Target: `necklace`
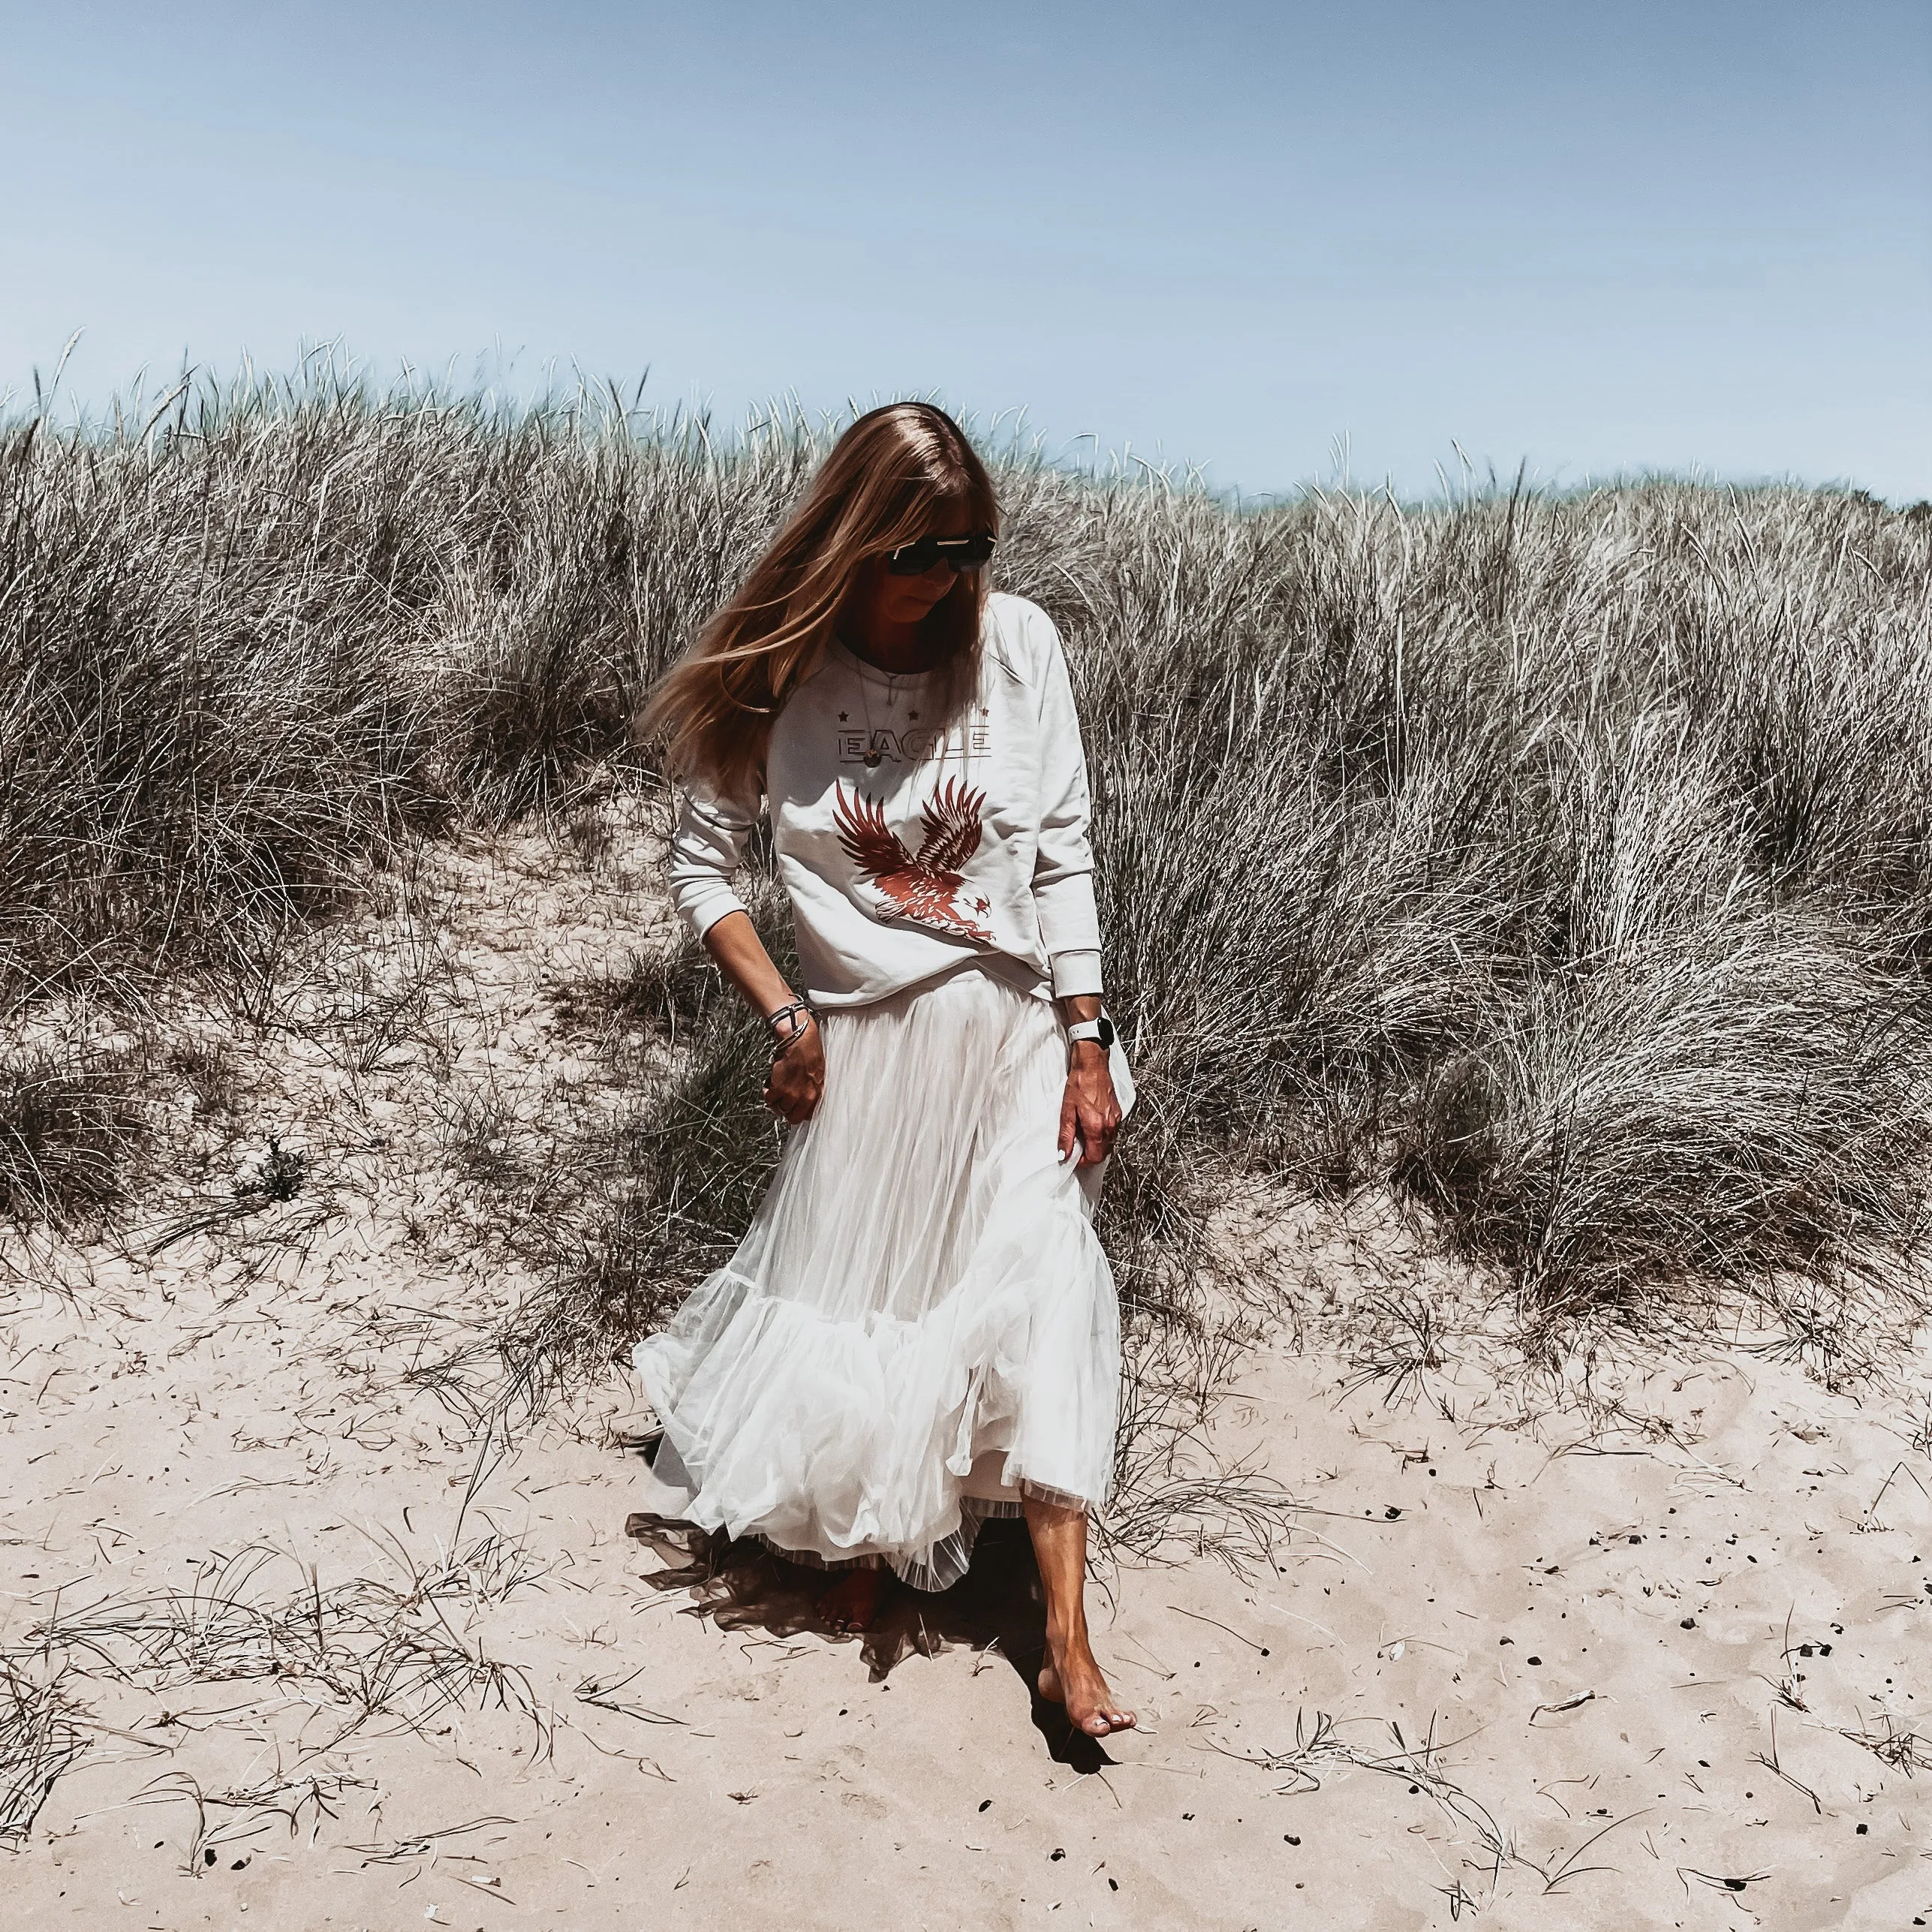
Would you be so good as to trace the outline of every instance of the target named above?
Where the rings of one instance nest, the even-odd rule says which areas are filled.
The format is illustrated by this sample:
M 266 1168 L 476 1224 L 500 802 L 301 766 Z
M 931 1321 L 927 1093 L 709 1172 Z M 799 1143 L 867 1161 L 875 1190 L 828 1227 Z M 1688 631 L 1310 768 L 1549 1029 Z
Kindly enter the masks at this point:
M 866 728 L 866 747 L 862 761 L 868 769 L 877 769 L 884 755 L 875 742 L 876 736 L 869 699 L 870 677 L 867 674 L 868 669 L 875 672 L 886 682 L 886 720 L 896 739 L 896 715 L 900 694 L 901 676 L 916 677 L 921 673 L 894 673 L 871 665 L 848 644 L 844 647 L 859 664 L 858 682 Z M 910 721 L 917 721 L 916 711 L 907 713 Z
M 868 769 L 877 769 L 883 755 L 876 744 L 869 703 L 868 679 L 862 676 L 859 680 L 862 701 L 867 724 L 867 748 L 863 761 Z M 886 673 L 887 692 L 886 706 L 889 725 L 894 722 L 898 704 L 898 688 L 895 678 Z

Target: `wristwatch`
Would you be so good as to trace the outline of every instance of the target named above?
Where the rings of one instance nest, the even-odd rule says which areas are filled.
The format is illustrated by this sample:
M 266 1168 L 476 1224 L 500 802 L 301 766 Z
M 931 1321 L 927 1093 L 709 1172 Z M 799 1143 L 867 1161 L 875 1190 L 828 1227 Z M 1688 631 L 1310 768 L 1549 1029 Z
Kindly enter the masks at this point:
M 1095 1040 L 1105 1049 L 1112 1048 L 1116 1036 L 1115 1029 L 1111 1019 L 1103 1013 L 1097 1019 L 1075 1022 L 1066 1028 L 1066 1035 L 1069 1045 L 1083 1040 Z

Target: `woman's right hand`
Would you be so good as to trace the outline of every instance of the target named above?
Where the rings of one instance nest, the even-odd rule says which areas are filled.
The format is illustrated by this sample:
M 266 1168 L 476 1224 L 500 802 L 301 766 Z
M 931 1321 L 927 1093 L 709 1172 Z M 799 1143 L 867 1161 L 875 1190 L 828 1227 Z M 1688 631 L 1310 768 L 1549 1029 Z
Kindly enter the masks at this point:
M 825 1061 L 820 1034 L 816 1017 L 808 1016 L 805 1025 L 773 1061 L 763 1097 L 766 1104 L 787 1121 L 795 1125 L 810 1118 L 823 1095 L 825 1078 Z
M 722 972 L 739 990 L 754 1010 L 767 1018 L 790 1013 L 799 1027 L 772 1062 L 763 1097 L 766 1105 L 793 1124 L 811 1117 L 823 1094 L 826 1069 L 817 1019 L 798 998 L 773 964 L 747 913 L 737 908 L 716 921 L 704 934 L 703 943 Z

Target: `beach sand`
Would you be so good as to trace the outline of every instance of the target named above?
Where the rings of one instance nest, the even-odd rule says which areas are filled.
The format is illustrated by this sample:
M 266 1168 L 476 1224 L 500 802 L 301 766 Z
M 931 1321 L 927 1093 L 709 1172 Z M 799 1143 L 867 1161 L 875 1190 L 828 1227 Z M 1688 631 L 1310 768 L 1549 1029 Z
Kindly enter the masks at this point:
M 425 989 L 373 1057 L 339 1051 L 326 1023 L 267 1029 L 251 1045 L 239 1142 L 302 1149 L 292 1196 L 196 1231 L 178 1199 L 113 1247 L 12 1246 L 0 1334 L 0 1645 L 11 1660 L 0 1734 L 45 1802 L 4 1867 L 9 1927 L 1001 1927 L 1907 1926 L 1932 1920 L 1932 1732 L 1923 1682 L 1932 1602 L 1932 1422 L 1921 1356 L 1894 1353 L 1881 1373 L 1826 1374 L 1784 1329 L 1732 1329 L 1672 1347 L 1608 1341 L 1557 1375 L 1522 1362 L 1472 1281 L 1427 1257 L 1387 1201 L 1244 1200 L 1218 1232 L 1224 1294 L 1238 1337 L 1172 1456 L 1122 1498 L 1093 1594 L 1097 1648 L 1144 1728 L 1085 1748 L 1029 1696 L 1026 1645 L 1037 1623 L 1021 1545 L 995 1537 L 957 1604 L 898 1596 L 868 1642 L 813 1629 L 809 1580 L 746 1560 L 703 1595 L 666 1578 L 667 1543 L 626 1531 L 654 1506 L 637 1390 L 615 1370 L 509 1435 L 483 1426 L 501 1369 L 490 1336 L 530 1282 L 471 1239 L 437 1127 L 456 1088 L 593 1111 L 604 1076 L 559 1028 L 553 989 L 663 921 L 638 872 L 564 877 L 536 850 L 501 846 L 445 862 L 450 916 L 431 938 L 371 918 L 365 955 Z M 339 971 L 311 1004 L 343 1011 Z

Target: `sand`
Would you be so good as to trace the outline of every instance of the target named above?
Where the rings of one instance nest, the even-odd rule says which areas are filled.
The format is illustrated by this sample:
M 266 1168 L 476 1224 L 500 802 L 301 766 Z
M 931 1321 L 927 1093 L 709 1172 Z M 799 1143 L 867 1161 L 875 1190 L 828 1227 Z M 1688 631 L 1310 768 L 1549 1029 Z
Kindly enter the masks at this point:
M 10 1756 L 57 1775 L 4 1870 L 8 1927 L 962 1927 L 1906 1926 L 1932 1920 L 1932 1733 L 1921 1684 L 1932 1595 L 1932 1440 L 1922 1355 L 1828 1378 L 1786 1333 L 1743 1328 L 1669 1350 L 1609 1343 L 1560 1377 L 1526 1368 L 1472 1283 L 1427 1258 L 1386 1201 L 1244 1200 L 1220 1232 L 1223 1294 L 1240 1338 L 1172 1467 L 1145 1470 L 1118 1522 L 1164 1526 L 1151 1554 L 1114 1548 L 1097 1568 L 1096 1645 L 1145 1728 L 1085 1749 L 1028 1696 L 1025 1566 L 1009 1543 L 956 1605 L 900 1597 L 868 1643 L 814 1630 L 808 1590 L 748 1565 L 709 1600 L 666 1575 L 667 1545 L 626 1533 L 655 1503 L 638 1392 L 615 1370 L 507 1440 L 478 1439 L 498 1368 L 488 1338 L 528 1282 L 471 1235 L 444 1154 L 453 1090 L 593 1109 L 603 1075 L 558 1028 L 553 989 L 662 921 L 642 869 L 573 872 L 532 844 L 459 853 L 427 885 L 451 910 L 435 931 L 374 917 L 308 988 L 308 1021 L 252 1038 L 236 1145 L 260 1161 L 271 1130 L 305 1157 L 293 1198 L 183 1232 L 233 1194 L 224 1169 L 154 1209 L 122 1247 L 11 1246 L 0 1326 L 0 1646 L 13 1661 Z M 405 1010 L 379 1053 L 332 1049 L 348 986 Z

